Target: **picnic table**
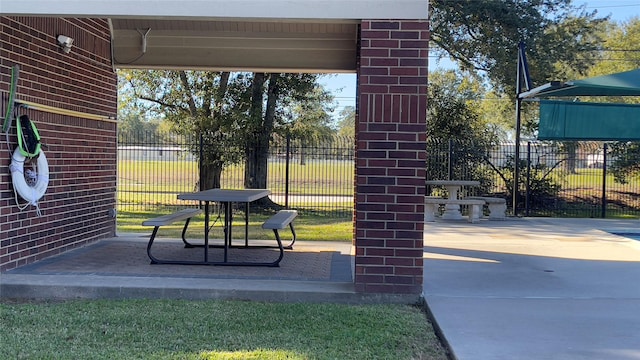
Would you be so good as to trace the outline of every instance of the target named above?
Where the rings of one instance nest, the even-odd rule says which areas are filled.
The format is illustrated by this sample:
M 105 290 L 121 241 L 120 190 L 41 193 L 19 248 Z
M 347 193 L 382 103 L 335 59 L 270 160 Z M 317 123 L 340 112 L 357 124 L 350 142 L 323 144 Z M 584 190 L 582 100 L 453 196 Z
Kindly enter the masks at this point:
M 425 185 L 438 186 L 442 186 L 448 191 L 448 198 L 442 200 L 441 204 L 444 204 L 445 210 L 442 216 L 443 219 L 462 219 L 462 215 L 460 211 L 460 205 L 466 202 L 459 200 L 459 192 L 465 187 L 472 187 L 481 185 L 479 181 L 467 180 L 428 180 Z M 474 204 L 470 203 L 468 204 L 472 205 Z
M 296 210 L 281 210 L 265 222 L 262 227 L 266 229 L 272 229 L 275 234 L 277 245 L 271 246 L 249 246 L 249 204 L 269 195 L 270 191 L 266 189 L 212 189 L 201 191 L 178 194 L 178 200 L 191 200 L 204 202 L 205 217 L 204 222 L 204 241 L 202 245 L 192 243 L 186 240 L 185 234 L 190 218 L 202 212 L 197 209 L 186 209 L 167 215 L 145 221 L 142 225 L 155 226 L 147 247 L 147 252 L 153 264 L 209 265 L 265 266 L 278 266 L 283 257 L 285 247 L 291 249 L 296 237 L 292 222 L 297 215 Z M 186 220 L 182 235 L 182 240 L 187 248 L 200 247 L 204 248 L 202 260 L 182 260 L 160 259 L 152 255 L 151 249 L 157 232 L 160 227 L 180 220 Z M 279 257 L 272 262 L 254 261 L 230 261 L 229 256 L 229 250 L 232 246 L 233 203 L 244 204 L 245 213 L 244 240 L 243 248 L 272 247 L 279 249 Z M 210 210 L 212 202 L 220 203 L 224 212 L 223 224 L 224 236 L 222 245 L 211 245 L 209 240 L 210 220 Z M 288 226 L 292 229 L 293 239 L 289 245 L 283 247 L 278 231 Z M 209 247 L 223 248 L 223 261 L 210 261 L 209 256 Z

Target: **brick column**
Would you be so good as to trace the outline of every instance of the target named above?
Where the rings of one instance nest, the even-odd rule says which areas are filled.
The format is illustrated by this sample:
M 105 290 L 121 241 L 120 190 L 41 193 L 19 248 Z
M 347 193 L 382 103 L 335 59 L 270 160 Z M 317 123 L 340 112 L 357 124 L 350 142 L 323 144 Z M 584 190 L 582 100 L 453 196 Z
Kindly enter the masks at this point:
M 358 112 L 356 130 L 357 147 L 356 151 L 355 248 L 355 285 L 357 291 L 369 293 L 418 294 L 422 293 L 423 265 L 423 242 L 426 144 L 427 64 L 429 34 L 427 21 L 366 20 L 361 23 L 358 75 Z

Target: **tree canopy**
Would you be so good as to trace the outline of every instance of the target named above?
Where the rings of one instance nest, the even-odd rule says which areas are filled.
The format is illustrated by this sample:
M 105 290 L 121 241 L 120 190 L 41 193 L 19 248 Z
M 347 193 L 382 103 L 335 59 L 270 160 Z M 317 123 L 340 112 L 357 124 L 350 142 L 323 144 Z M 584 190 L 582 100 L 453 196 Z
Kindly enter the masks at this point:
M 596 60 L 597 52 L 602 47 L 601 32 L 595 31 L 606 22 L 607 18 L 598 16 L 596 11 L 587 12 L 584 5 L 575 7 L 570 0 L 431 0 L 432 12 L 431 17 L 432 25 L 431 40 L 441 55 L 448 55 L 464 70 L 485 72 L 495 90 L 515 96 L 516 66 L 518 43 L 522 41 L 526 44 L 531 76 L 535 84 L 542 84 L 562 77 L 563 63 L 571 68 L 586 71 Z
M 121 109 L 133 126 L 140 127 L 140 115 L 165 120 L 172 125 L 172 131 L 179 134 L 200 136 L 204 152 L 201 162 L 201 189 L 220 187 L 220 176 L 224 167 L 245 160 L 245 188 L 266 188 L 266 166 L 270 141 L 273 132 L 307 134 L 314 131 L 323 132 L 328 128 L 330 120 L 328 114 L 333 97 L 317 83 L 318 74 L 239 73 L 204 71 L 144 70 L 120 70 L 119 75 L 122 98 L 127 102 Z M 196 156 L 200 155 L 199 148 L 191 150 Z

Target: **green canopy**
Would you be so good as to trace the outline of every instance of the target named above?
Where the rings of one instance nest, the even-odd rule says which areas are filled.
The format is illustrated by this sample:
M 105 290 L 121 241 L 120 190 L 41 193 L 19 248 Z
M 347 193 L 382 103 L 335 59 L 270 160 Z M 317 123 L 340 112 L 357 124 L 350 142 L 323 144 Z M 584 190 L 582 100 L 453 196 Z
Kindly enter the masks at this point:
M 588 103 L 540 100 L 540 118 L 538 134 L 538 140 L 581 140 L 604 141 L 632 141 L 640 139 L 640 105 L 605 103 Z
M 543 140 L 582 140 L 627 141 L 640 140 L 640 106 L 635 105 L 608 103 L 575 102 L 540 100 L 540 117 L 538 139 Z M 579 80 L 564 82 L 552 82 L 523 93 L 519 94 L 519 100 L 535 98 L 590 96 L 640 96 L 640 69 Z
M 579 80 L 564 82 L 552 82 L 522 93 L 518 96 L 522 99 L 533 98 L 559 97 L 588 96 L 640 96 L 640 69 Z

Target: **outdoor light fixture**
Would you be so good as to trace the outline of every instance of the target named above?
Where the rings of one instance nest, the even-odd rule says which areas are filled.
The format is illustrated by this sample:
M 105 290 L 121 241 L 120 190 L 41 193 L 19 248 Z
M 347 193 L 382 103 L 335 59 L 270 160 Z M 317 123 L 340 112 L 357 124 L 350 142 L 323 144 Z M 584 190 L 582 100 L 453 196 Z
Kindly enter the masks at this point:
M 58 35 L 57 40 L 58 43 L 61 49 L 64 53 L 68 53 L 72 50 L 71 49 L 74 39 L 64 35 Z

